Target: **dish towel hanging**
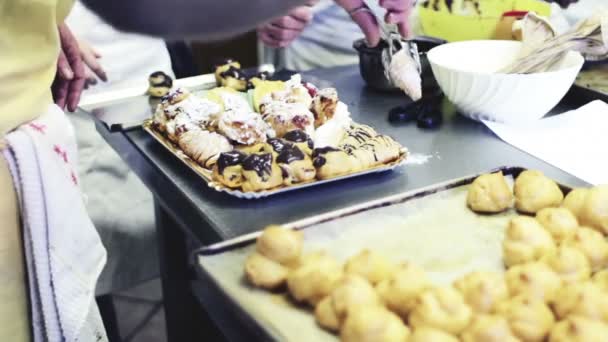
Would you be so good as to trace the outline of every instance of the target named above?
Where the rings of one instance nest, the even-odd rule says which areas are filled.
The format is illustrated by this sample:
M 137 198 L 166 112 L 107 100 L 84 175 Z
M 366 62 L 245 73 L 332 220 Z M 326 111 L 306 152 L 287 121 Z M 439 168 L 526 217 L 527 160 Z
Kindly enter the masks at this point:
M 20 204 L 25 255 L 28 273 L 33 341 L 69 341 L 96 342 L 107 341 L 105 330 L 95 300 L 95 288 L 98 277 L 106 261 L 106 253 L 97 232 L 86 211 L 78 184 L 75 138 L 70 124 L 64 113 L 53 104 L 40 118 L 22 126 L 6 136 L 7 148 L 2 152 L 9 165 Z

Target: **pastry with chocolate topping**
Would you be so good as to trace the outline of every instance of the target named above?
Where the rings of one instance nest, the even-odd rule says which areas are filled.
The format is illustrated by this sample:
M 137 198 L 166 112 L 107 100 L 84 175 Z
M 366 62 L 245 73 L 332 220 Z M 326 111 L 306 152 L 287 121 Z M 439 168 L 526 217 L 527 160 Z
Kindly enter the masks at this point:
M 246 76 L 240 69 L 233 66 L 230 66 L 227 70 L 220 73 L 220 86 L 232 88 L 238 91 L 245 91 L 247 88 L 247 83 L 248 81 Z
M 283 180 L 285 185 L 289 185 L 296 183 L 304 182 L 313 180 L 316 174 L 316 170 L 312 163 L 312 161 L 309 156 L 305 154 L 296 146 L 292 146 L 285 148 L 283 148 L 276 158 L 276 160 L 283 173 Z
M 320 90 L 319 90 L 313 99 L 312 106 L 312 111 L 314 115 L 315 120 L 314 124 L 316 128 L 322 125 L 333 117 L 338 103 L 338 96 L 337 92 L 335 88 L 325 88 Z
M 274 129 L 277 137 L 281 137 L 291 130 L 302 130 L 306 132 L 310 135 L 314 134 L 315 125 L 314 124 L 315 119 L 312 113 L 306 106 L 300 103 L 272 102 L 263 107 L 262 116 L 265 122 L 269 124 Z
M 156 98 L 160 98 L 168 94 L 171 89 L 173 85 L 173 80 L 170 76 L 161 71 L 158 71 L 151 74 L 148 79 L 149 83 L 148 94 L 152 97 Z
M 251 191 L 258 191 L 265 190 L 277 187 L 283 183 L 282 171 L 277 164 L 273 162 L 273 157 L 271 153 L 265 154 L 251 154 L 242 162 L 244 181 L 242 185 L 242 190 L 246 192 Z
M 243 182 L 242 163 L 248 155 L 238 150 L 233 150 L 233 151 L 221 153 L 214 166 L 213 171 L 214 179 L 218 180 L 221 183 L 231 188 L 237 188 L 241 186 Z
M 361 170 L 361 166 L 357 158 L 353 157 L 342 150 L 331 147 L 327 147 L 323 148 L 315 149 L 313 153 L 313 164 L 317 171 L 317 178 L 322 179 L 326 179 L 350 173 L 356 172 Z
M 301 151 L 310 156 L 313 152 L 314 145 L 313 141 L 307 133 L 301 130 L 293 130 L 286 133 L 283 137 L 284 140 L 294 143 Z
M 246 154 L 259 154 L 272 153 L 273 151 L 273 147 L 267 142 L 263 143 L 259 143 L 252 145 L 249 146 L 245 145 L 241 145 L 237 147 L 236 148 L 240 151 Z
M 237 69 L 241 69 L 241 66 L 239 62 L 235 61 L 229 58 L 224 60 L 220 63 L 216 65 L 215 64 L 215 69 L 214 73 L 217 84 L 220 86 L 222 85 L 222 78 L 221 74 L 231 68 L 231 67 Z

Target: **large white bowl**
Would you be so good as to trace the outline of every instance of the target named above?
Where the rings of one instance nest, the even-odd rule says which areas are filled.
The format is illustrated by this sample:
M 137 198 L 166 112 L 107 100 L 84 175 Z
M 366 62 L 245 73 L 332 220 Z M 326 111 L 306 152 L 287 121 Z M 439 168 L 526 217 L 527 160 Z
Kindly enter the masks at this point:
M 559 103 L 572 85 L 584 62 L 582 55 L 577 52 L 570 52 L 554 71 L 531 74 L 501 74 L 496 72 L 514 60 L 521 48 L 521 42 L 511 41 L 485 40 L 450 43 L 437 47 L 428 52 L 428 58 L 437 82 L 450 101 L 455 104 L 462 114 L 475 120 L 488 120 L 502 122 L 518 122 L 540 119 Z

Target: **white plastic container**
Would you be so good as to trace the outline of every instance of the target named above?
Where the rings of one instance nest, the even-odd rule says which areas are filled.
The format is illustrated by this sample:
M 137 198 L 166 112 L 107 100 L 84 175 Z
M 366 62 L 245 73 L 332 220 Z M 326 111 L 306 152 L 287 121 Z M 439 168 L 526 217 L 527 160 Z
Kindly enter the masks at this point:
M 439 46 L 429 51 L 428 58 L 437 82 L 450 101 L 455 104 L 462 114 L 475 120 L 488 120 L 500 122 L 518 122 L 540 119 L 559 103 L 571 87 L 584 63 L 584 59 L 579 52 L 569 52 L 555 71 L 531 74 L 502 74 L 496 72 L 515 60 L 522 43 L 514 41 L 482 40 L 451 43 Z

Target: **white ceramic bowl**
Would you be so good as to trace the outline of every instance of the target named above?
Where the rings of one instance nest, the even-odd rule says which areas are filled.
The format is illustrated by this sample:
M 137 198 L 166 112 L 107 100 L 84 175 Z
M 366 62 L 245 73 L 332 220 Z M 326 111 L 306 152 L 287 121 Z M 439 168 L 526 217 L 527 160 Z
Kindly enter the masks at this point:
M 428 58 L 437 82 L 450 101 L 455 104 L 462 114 L 475 120 L 488 120 L 502 122 L 518 122 L 540 119 L 559 103 L 572 85 L 584 62 L 582 55 L 577 52 L 570 52 L 554 71 L 532 74 L 501 74 L 496 72 L 515 60 L 522 43 L 514 41 L 497 41 L 486 40 L 450 43 L 437 47 L 428 52 Z

